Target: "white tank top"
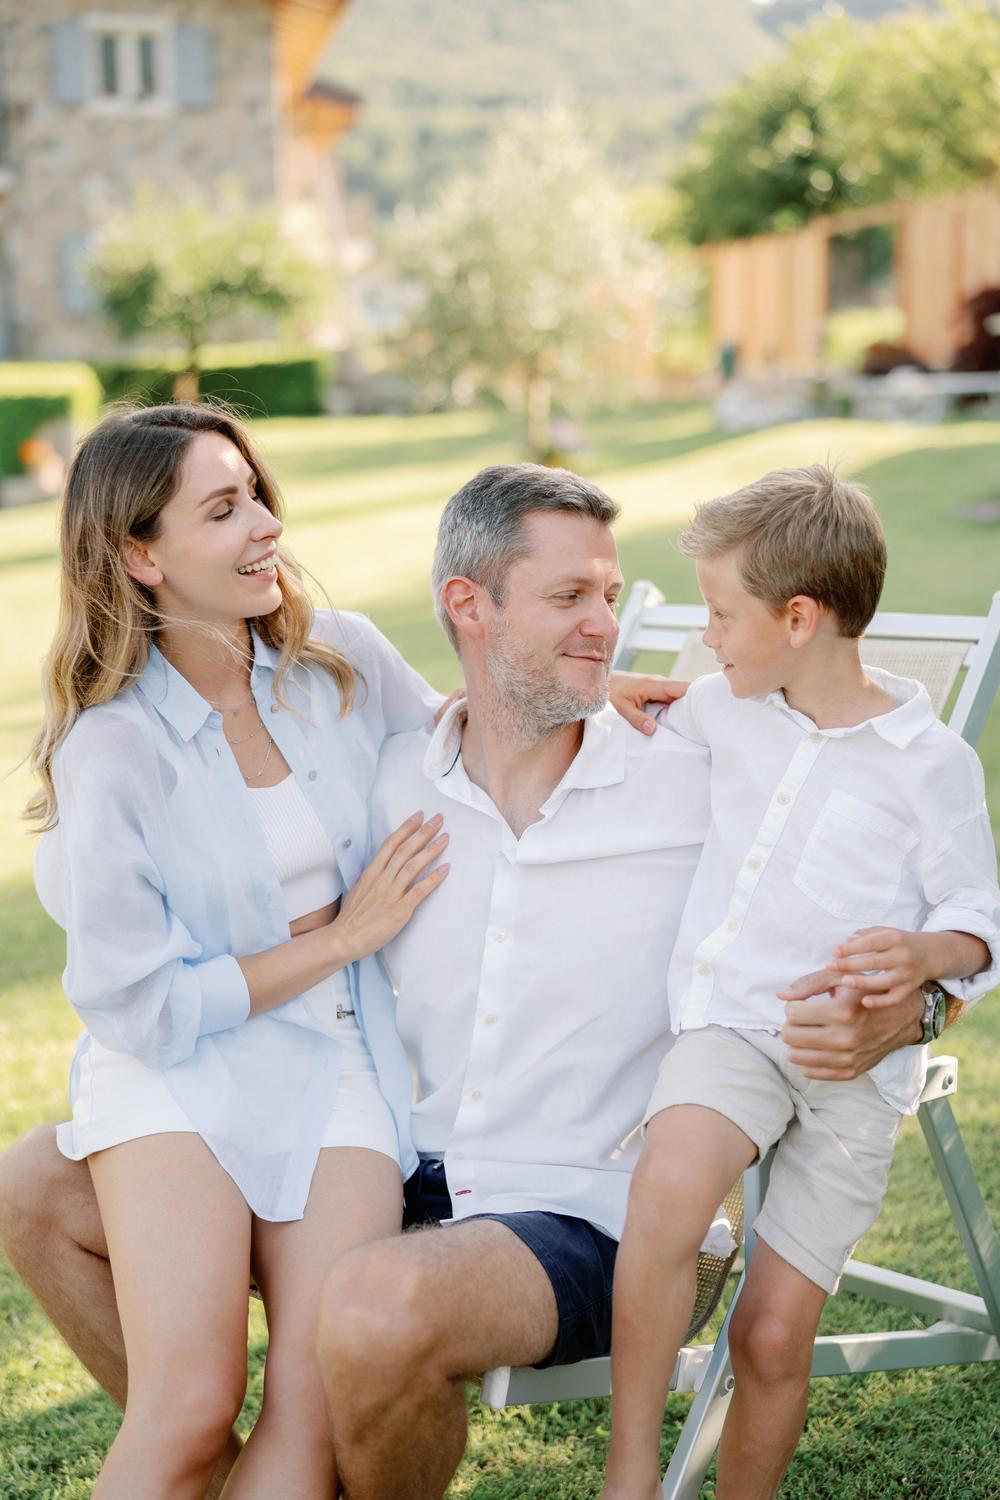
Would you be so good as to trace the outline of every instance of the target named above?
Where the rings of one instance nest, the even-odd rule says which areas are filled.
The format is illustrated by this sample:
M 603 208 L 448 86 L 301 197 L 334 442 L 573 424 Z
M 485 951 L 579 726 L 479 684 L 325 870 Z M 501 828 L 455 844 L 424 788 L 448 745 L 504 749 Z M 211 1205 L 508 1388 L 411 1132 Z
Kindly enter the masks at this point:
M 297 784 L 293 775 L 289 775 L 275 786 L 250 789 L 252 803 L 260 823 L 265 843 L 281 884 L 288 922 L 330 904 L 343 894 L 344 887 L 332 845 L 315 813 Z

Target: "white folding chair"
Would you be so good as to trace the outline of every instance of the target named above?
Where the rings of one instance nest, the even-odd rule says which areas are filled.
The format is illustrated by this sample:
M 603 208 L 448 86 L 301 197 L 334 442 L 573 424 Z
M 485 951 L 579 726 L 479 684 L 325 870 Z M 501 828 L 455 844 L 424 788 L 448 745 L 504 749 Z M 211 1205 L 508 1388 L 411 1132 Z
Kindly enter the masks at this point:
M 815 1342 L 813 1377 L 1000 1360 L 1000 1246 L 949 1103 L 957 1088 L 958 1063 L 952 1056 L 933 1057 L 917 1116 L 981 1296 L 851 1259 L 841 1282 L 841 1288 L 934 1320 L 928 1328 L 819 1338 Z M 1000 596 L 997 592 L 987 617 L 878 613 L 864 636 L 862 660 L 923 681 L 938 714 L 943 713 L 963 670 L 965 674 L 946 722 L 975 746 L 1000 684 Z M 696 1500 L 718 1441 L 734 1382 L 728 1348 L 728 1325 L 753 1252 L 753 1225 L 766 1193 L 769 1159 L 752 1167 L 743 1177 L 744 1267 L 715 1344 L 687 1344 L 679 1353 L 671 1389 L 695 1395 L 662 1485 L 663 1500 Z M 688 680 L 717 665 L 699 639 L 708 619 L 704 605 L 667 605 L 654 583 L 636 582 L 623 609 L 615 666 L 628 670 L 644 652 L 669 653 L 675 658 L 669 675 Z M 602 1358 L 545 1370 L 500 1368 L 486 1373 L 480 1399 L 490 1408 L 610 1394 L 610 1359 Z

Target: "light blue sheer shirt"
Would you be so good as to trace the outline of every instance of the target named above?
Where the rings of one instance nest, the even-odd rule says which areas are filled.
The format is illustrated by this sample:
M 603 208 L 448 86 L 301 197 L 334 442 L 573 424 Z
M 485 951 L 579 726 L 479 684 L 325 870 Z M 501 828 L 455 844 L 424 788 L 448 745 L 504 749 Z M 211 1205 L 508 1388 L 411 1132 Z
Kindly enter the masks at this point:
M 304 1029 L 297 1000 L 251 1018 L 246 981 L 236 959 L 289 940 L 283 895 L 240 771 L 223 735 L 222 717 L 154 647 L 142 677 L 110 702 L 83 712 L 53 759 L 59 825 L 40 842 L 35 881 L 44 907 L 67 930 L 65 992 L 85 1027 L 69 1084 L 73 1098 L 80 1055 L 92 1038 L 161 1071 L 171 1094 L 260 1217 L 277 1221 L 301 1217 L 336 1089 L 339 1044 L 323 1033 Z M 331 841 L 346 889 L 355 883 L 368 858 L 368 803 L 382 742 L 388 734 L 415 729 L 429 720 L 440 699 L 364 616 L 317 611 L 313 633 L 341 650 L 361 675 L 353 708 L 343 717 L 336 681 L 324 669 L 298 664 L 285 681 L 288 709 L 274 699 L 273 681 L 279 653 L 254 635 L 253 698 L 271 734 Z M 393 996 L 373 957 L 349 971 L 356 1013 L 397 1126 L 404 1177 L 417 1164 L 408 1129 L 412 1082 L 395 1026 Z

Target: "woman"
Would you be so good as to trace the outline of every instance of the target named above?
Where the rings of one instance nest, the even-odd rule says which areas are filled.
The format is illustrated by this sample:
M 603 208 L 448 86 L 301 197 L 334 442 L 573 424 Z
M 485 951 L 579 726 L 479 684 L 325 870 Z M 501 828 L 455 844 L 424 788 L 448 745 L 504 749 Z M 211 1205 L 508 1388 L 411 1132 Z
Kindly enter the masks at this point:
M 70 470 L 62 519 L 62 616 L 44 673 L 46 716 L 32 753 L 43 787 L 28 811 L 54 832 L 41 843 L 38 890 L 67 930 L 66 993 L 86 1026 L 72 1074 L 73 1117 L 57 1136 L 66 1156 L 88 1159 L 106 1232 L 129 1364 L 126 1417 L 93 1492 L 101 1500 L 203 1497 L 245 1393 L 248 1277 L 255 1275 L 268 1314 L 269 1344 L 262 1414 L 225 1488 L 230 1500 L 293 1493 L 300 1500 L 337 1493 L 312 1345 L 323 1273 L 341 1252 L 400 1228 L 402 1178 L 416 1163 L 408 1135 L 409 1079 L 385 987 L 368 986 L 361 1015 L 356 967 L 396 933 L 445 876 L 443 832 L 417 813 L 388 839 L 365 870 L 367 796 L 383 735 L 425 723 L 438 699 L 365 619 L 312 612 L 296 565 L 281 547 L 280 501 L 273 479 L 240 422 L 212 406 L 171 405 L 113 413 L 87 436 Z

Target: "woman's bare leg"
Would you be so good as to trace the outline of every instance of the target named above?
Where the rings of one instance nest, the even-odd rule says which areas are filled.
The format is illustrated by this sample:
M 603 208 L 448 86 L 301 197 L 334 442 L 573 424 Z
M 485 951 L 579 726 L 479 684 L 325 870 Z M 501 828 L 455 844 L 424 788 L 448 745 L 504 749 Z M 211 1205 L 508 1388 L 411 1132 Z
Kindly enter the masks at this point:
M 124 1420 L 92 1494 L 99 1500 L 203 1500 L 242 1402 L 246 1380 L 247 1289 L 249 1277 L 251 1216 L 242 1195 L 196 1133 L 174 1133 L 140 1138 L 93 1155 L 90 1166 L 107 1241 L 128 1362 L 128 1389 Z
M 267 1314 L 269 1337 L 262 1411 L 224 1490 L 224 1500 L 271 1500 L 280 1495 L 296 1496 L 296 1500 L 329 1500 L 336 1492 L 334 1456 L 328 1433 L 323 1390 L 315 1351 L 320 1295 L 330 1267 L 340 1255 L 363 1244 L 400 1233 L 403 1191 L 399 1169 L 390 1158 L 376 1151 L 342 1146 L 321 1151 L 303 1220 L 279 1224 L 254 1221 L 254 1267 Z

